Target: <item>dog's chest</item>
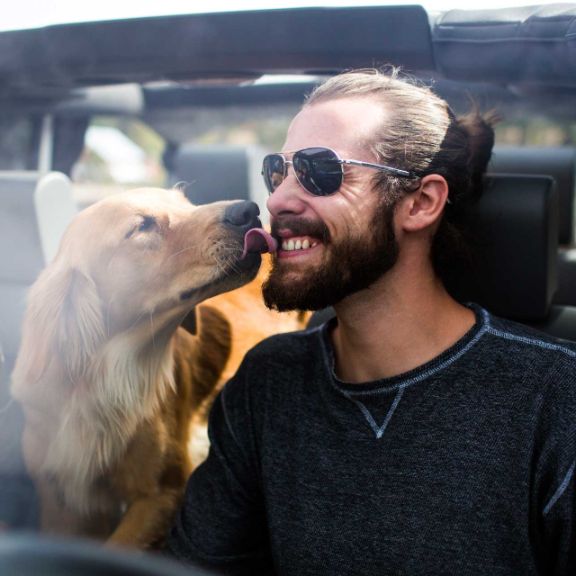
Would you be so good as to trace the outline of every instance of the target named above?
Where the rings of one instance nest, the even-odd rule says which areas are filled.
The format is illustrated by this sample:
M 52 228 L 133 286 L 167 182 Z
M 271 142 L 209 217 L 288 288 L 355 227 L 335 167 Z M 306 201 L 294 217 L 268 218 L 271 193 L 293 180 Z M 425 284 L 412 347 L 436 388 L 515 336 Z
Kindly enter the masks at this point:
M 89 430 L 84 426 L 68 426 L 64 425 L 49 439 L 40 439 L 41 450 L 44 455 L 42 465 L 33 468 L 53 486 L 55 494 L 61 505 L 86 514 L 95 511 L 109 513 L 119 509 L 122 501 L 112 488 L 108 477 L 110 472 L 125 455 L 126 443 L 123 439 L 109 432 L 104 434 Z M 36 445 L 36 455 L 41 452 Z

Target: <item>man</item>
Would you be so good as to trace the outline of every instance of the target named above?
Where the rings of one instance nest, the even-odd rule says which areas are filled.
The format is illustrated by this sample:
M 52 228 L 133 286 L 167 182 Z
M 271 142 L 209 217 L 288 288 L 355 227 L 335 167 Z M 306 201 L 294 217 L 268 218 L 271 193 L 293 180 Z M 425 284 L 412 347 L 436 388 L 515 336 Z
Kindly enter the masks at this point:
M 492 144 L 492 129 L 478 117 L 458 121 L 445 103 L 429 90 L 376 71 L 358 71 L 334 77 L 315 91 L 291 124 L 282 153 L 265 158 L 263 173 L 271 194 L 268 201 L 273 233 L 278 242 L 274 269 L 263 291 L 267 304 L 280 310 L 334 306 L 336 318 L 315 330 L 271 338 L 252 350 L 213 406 L 210 423 L 211 451 L 207 461 L 193 475 L 168 545 L 175 557 L 215 567 L 232 574 L 331 575 L 576 575 L 575 485 L 576 431 L 575 349 L 493 316 L 475 305 L 465 306 L 450 298 L 441 280 L 447 266 L 447 251 L 458 246 L 458 210 L 477 196 Z

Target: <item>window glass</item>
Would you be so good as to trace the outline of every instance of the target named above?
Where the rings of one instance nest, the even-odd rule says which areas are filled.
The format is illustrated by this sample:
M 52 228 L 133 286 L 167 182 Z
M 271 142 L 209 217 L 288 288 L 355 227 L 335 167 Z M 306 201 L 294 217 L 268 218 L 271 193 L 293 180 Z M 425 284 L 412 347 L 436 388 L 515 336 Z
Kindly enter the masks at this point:
M 496 125 L 496 142 L 503 145 L 520 146 L 556 147 L 561 146 L 572 146 L 576 145 L 576 124 L 572 122 L 568 122 L 556 119 L 530 116 L 526 115 L 524 118 L 508 120 L 506 118 L 500 123 Z
M 10 111 L 5 110 L 0 112 L 0 170 L 32 170 L 36 169 L 37 163 L 37 153 L 35 152 L 37 136 L 37 123 L 33 117 L 15 114 Z
M 83 150 L 71 173 L 79 203 L 85 205 L 97 200 L 104 195 L 139 186 L 165 186 L 166 174 L 162 161 L 162 156 L 165 145 L 164 139 L 148 126 L 137 119 L 98 116 L 92 119 L 85 133 Z

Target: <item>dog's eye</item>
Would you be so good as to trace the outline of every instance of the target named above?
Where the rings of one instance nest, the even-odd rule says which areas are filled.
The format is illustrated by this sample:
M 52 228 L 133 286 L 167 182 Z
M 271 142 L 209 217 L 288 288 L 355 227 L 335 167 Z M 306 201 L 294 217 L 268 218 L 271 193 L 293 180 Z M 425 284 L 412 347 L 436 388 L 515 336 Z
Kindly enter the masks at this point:
M 138 229 L 139 232 L 144 232 L 152 230 L 156 225 L 156 220 L 154 217 L 150 216 L 144 216 L 142 222 L 139 224 Z
M 152 216 L 141 216 L 142 219 L 138 225 L 134 226 L 126 233 L 125 238 L 129 239 L 135 234 L 141 232 L 149 232 L 153 230 L 157 227 L 157 220 Z

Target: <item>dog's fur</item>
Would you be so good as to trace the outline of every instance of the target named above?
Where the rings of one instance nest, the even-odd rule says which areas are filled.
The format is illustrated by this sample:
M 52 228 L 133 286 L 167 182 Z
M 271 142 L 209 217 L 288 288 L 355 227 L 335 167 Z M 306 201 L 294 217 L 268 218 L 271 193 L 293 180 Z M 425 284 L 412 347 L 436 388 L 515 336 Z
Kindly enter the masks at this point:
M 23 448 L 26 465 L 40 496 L 42 530 L 106 538 L 111 544 L 150 547 L 164 536 L 192 466 L 187 450 L 190 417 L 213 396 L 231 349 L 230 323 L 214 305 L 198 309 L 198 332 L 194 336 L 177 327 L 192 308 L 205 299 L 248 282 L 255 276 L 260 258 L 256 254 L 241 262 L 242 236 L 221 222 L 229 201 L 194 207 L 177 190 L 142 189 L 107 198 L 80 213 L 65 232 L 58 254 L 31 289 L 23 329 L 21 347 L 12 378 L 12 395 L 21 403 L 25 416 Z
M 190 439 L 189 451 L 194 463 L 198 464 L 206 457 L 209 447 L 207 432 L 207 416 L 216 392 L 235 374 L 246 352 L 262 340 L 274 334 L 301 330 L 305 328 L 311 316 L 310 312 L 299 311 L 279 313 L 269 309 L 264 305 L 261 288 L 270 271 L 271 263 L 269 254 L 263 254 L 262 264 L 255 280 L 238 289 L 220 294 L 199 305 L 200 313 L 212 312 L 221 314 L 228 323 L 228 329 L 230 336 L 230 347 L 229 356 L 223 367 L 214 391 L 203 403 L 201 408 L 194 413 Z

